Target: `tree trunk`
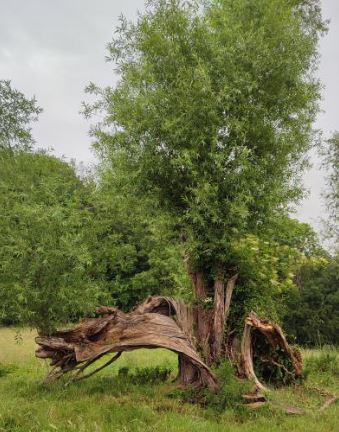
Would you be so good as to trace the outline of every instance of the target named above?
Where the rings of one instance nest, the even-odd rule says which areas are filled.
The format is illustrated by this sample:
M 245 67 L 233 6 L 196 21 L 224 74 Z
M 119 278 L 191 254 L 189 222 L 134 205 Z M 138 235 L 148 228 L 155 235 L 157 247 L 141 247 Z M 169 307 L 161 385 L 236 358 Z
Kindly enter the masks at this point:
M 202 272 L 191 272 L 190 275 L 193 285 L 196 301 L 196 305 L 194 309 L 195 334 L 197 342 L 197 347 L 200 351 L 204 360 L 208 364 L 218 364 L 226 353 L 225 332 L 225 328 L 227 319 L 229 312 L 231 301 L 233 291 L 238 275 L 235 275 L 230 278 L 225 286 L 223 279 L 223 270 L 220 268 L 214 281 L 213 292 L 214 299 L 213 308 L 209 308 L 205 303 L 207 295 Z
M 212 329 L 213 321 L 213 315 L 212 311 L 206 308 L 204 301 L 206 300 L 207 296 L 204 282 L 203 273 L 197 272 L 192 274 L 191 273 L 191 277 L 197 302 L 197 304 L 194 309 L 194 321 L 196 325 L 196 335 L 197 347 L 200 351 L 203 358 L 207 364 L 211 364 L 211 350 L 210 341 Z
M 229 279 L 226 286 L 225 301 L 224 314 L 225 312 L 225 323 L 226 323 L 228 318 L 231 302 L 233 292 L 236 282 L 238 278 L 238 274 L 235 274 Z
M 225 289 L 223 281 L 221 275 L 218 275 L 215 281 L 214 286 L 214 299 L 213 322 L 213 334 L 211 334 L 211 361 L 214 363 L 219 363 L 222 354 L 223 348 L 224 339 L 225 321 Z
M 237 274 L 231 277 L 228 281 L 225 288 L 221 272 L 219 272 L 214 284 L 214 305 L 213 328 L 213 334 L 211 334 L 210 338 L 212 346 L 212 354 L 211 356 L 212 362 L 218 364 L 225 355 L 226 349 L 225 330 L 230 307 L 233 290 L 238 276 Z

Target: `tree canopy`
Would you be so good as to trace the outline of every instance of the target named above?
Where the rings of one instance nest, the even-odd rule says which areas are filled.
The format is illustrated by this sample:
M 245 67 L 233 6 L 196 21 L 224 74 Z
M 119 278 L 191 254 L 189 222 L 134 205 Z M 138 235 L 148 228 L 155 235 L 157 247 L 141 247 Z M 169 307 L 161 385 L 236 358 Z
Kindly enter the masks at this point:
M 184 245 L 186 268 L 191 278 L 196 304 L 196 337 L 206 362 L 218 362 L 225 345 L 225 324 L 235 281 L 237 285 L 229 325 L 235 325 L 250 308 L 273 315 L 283 291 L 294 285 L 294 273 L 312 243 L 311 233 L 286 218 L 291 205 L 303 195 L 300 181 L 303 170 L 307 165 L 308 152 L 316 142 L 316 134 L 311 127 L 318 109 L 320 85 L 314 74 L 318 57 L 318 39 L 326 27 L 322 19 L 318 1 L 262 0 L 254 3 L 249 0 L 218 0 L 187 2 L 172 0 L 148 1 L 146 12 L 140 15 L 135 23 L 129 23 L 123 17 L 109 48 L 109 57 L 115 63 L 120 79 L 115 87 L 101 90 L 92 84 L 87 89 L 98 96 L 97 104 L 85 107 L 85 113 L 89 115 L 99 109 L 104 111 L 104 121 L 92 128 L 100 158 L 117 177 L 123 176 L 132 186 L 133 194 L 146 200 L 172 220 L 173 230 Z M 286 240 L 279 235 L 278 226 L 288 233 L 288 223 L 293 229 Z
M 123 19 L 115 37 L 109 46 L 109 54 L 121 77 L 116 87 L 101 90 L 92 85 L 88 90 L 101 95 L 101 101 L 93 107 L 105 108 L 107 114 L 104 122 L 95 128 L 99 153 L 110 159 L 113 166 L 122 161 L 139 193 L 151 194 L 157 203 L 177 218 L 178 227 L 187 243 L 191 258 L 197 267 L 210 267 L 226 261 L 231 238 L 263 229 L 276 213 L 287 209 L 289 204 L 300 196 L 300 175 L 307 162 L 307 151 L 315 141 L 312 125 L 318 107 L 319 83 L 312 73 L 317 61 L 317 41 L 325 27 L 316 1 L 262 0 L 255 3 L 249 0 L 231 1 L 186 2 L 163 0 L 148 2 L 146 13 L 140 16 L 135 25 Z

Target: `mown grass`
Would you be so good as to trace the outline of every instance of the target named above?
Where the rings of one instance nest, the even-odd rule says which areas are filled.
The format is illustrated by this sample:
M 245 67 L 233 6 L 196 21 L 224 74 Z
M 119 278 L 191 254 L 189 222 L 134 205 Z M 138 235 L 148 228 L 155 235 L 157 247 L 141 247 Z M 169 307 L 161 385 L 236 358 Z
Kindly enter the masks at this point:
M 338 352 L 334 350 L 312 351 L 305 352 L 307 377 L 302 385 L 283 388 L 272 392 L 269 396 L 270 405 L 255 411 L 249 411 L 241 402 L 236 380 L 230 378 L 224 389 L 223 409 L 218 406 L 219 400 L 213 400 L 204 407 L 186 402 L 181 393 L 176 390 L 170 379 L 163 383 L 146 383 L 144 378 L 134 383 L 135 372 L 137 368 L 156 367 L 171 368 L 174 377 L 176 370 L 176 355 L 164 350 L 141 350 L 124 354 L 117 362 L 93 377 L 66 387 L 62 381 L 45 387 L 42 382 L 49 368 L 44 362 L 34 358 L 34 333 L 25 330 L 21 332 L 22 338 L 21 343 L 16 343 L 14 329 L 0 329 L 0 431 L 22 432 L 61 431 L 93 432 L 116 431 L 145 431 L 170 432 L 174 431 L 249 432 L 301 431 L 334 432 L 339 430 L 339 404 L 335 403 L 323 412 L 319 411 L 328 393 L 339 392 L 338 359 Z M 284 408 L 291 405 L 303 409 L 305 414 L 292 416 L 284 413 Z M 118 373 L 120 368 L 128 368 L 128 373 Z M 223 375 L 227 382 L 227 367 Z M 145 373 L 136 375 L 144 377 Z

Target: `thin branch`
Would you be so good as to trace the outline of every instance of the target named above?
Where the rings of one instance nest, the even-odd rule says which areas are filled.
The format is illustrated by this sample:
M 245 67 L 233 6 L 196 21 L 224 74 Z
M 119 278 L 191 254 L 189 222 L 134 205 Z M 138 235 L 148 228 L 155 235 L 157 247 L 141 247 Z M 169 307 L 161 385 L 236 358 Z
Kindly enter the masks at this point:
M 78 378 L 76 377 L 72 378 L 70 382 L 79 381 L 90 377 L 107 367 L 115 361 L 121 356 L 122 352 L 119 352 L 107 362 L 105 364 L 86 375 L 84 375 Z M 98 358 L 94 359 L 97 360 Z

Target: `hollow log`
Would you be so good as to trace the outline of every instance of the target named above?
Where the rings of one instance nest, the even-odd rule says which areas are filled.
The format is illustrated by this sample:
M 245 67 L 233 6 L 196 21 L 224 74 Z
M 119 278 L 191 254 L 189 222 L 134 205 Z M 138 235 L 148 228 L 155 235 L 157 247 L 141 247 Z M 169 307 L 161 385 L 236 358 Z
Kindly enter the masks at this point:
M 275 350 L 279 348 L 281 353 L 291 360 L 292 369 L 291 371 L 287 370 L 285 366 L 278 363 L 271 359 L 271 363 L 278 367 L 283 368 L 287 373 L 294 374 L 295 377 L 300 377 L 302 373 L 302 360 L 300 352 L 289 345 L 280 327 L 276 324 L 266 319 L 260 318 L 252 311 L 245 321 L 245 325 L 241 345 L 241 369 L 245 377 L 251 380 L 253 380 L 257 388 L 261 390 L 269 390 L 258 378 L 255 373 L 254 369 L 253 354 L 256 348 L 253 344 L 252 337 L 253 330 L 259 331 L 267 340 L 272 349 Z M 266 358 L 262 358 L 262 361 L 270 361 Z
M 36 352 L 36 356 L 40 358 L 50 358 L 53 369 L 47 379 L 48 381 L 59 378 L 66 373 L 71 373 L 74 379 L 81 379 L 83 371 L 100 358 L 110 353 L 120 353 L 142 348 L 165 348 L 177 353 L 179 357 L 179 367 L 181 363 L 181 372 L 178 377 L 181 384 L 206 387 L 215 392 L 218 388 L 218 381 L 207 365 L 202 360 L 194 347 L 192 331 L 193 315 L 183 303 L 166 297 L 155 297 L 147 300 L 129 313 L 125 313 L 116 308 L 110 307 L 101 307 L 97 312 L 99 317 L 84 320 L 70 330 L 60 331 L 51 336 L 40 336 L 35 339 L 39 347 Z M 176 320 L 170 317 L 176 315 Z M 116 360 L 117 356 L 112 359 Z

